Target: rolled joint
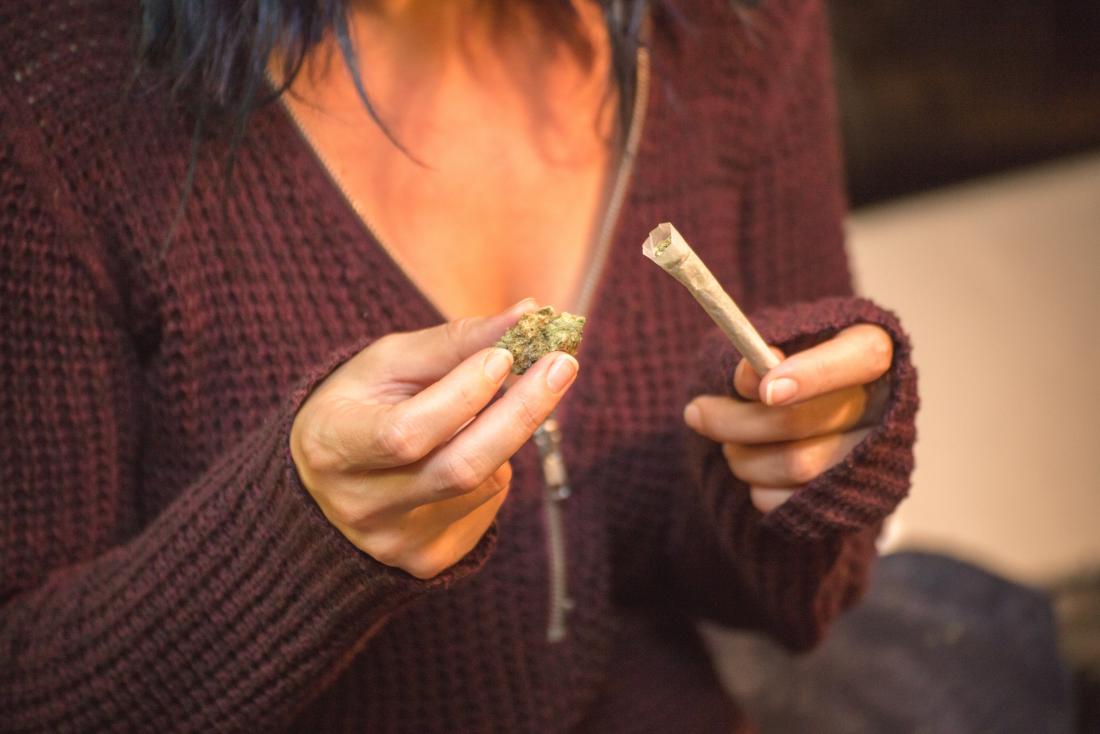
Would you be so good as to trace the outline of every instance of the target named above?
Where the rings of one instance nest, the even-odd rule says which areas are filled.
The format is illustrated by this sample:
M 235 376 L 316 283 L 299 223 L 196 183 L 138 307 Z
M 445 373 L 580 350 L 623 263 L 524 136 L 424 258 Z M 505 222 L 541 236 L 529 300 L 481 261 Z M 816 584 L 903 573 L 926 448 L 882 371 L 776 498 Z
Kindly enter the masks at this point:
M 654 228 L 643 243 L 643 254 L 688 289 L 695 299 L 749 361 L 755 371 L 762 376 L 779 362 L 765 342 L 733 300 L 682 236 L 670 223 L 664 222 Z
M 660 224 L 650 232 L 643 245 L 643 254 L 648 258 L 666 270 L 672 270 L 681 264 L 687 255 L 684 246 L 685 242 L 680 234 L 671 224 L 666 222 Z

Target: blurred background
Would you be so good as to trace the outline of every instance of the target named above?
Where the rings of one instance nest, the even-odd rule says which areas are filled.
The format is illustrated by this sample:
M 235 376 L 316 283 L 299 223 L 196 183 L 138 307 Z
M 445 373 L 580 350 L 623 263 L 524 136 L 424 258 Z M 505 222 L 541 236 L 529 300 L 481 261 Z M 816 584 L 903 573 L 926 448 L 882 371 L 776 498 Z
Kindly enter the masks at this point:
M 912 334 L 922 395 L 914 488 L 882 538 L 884 553 L 921 549 L 960 558 L 1049 598 L 1060 651 L 1072 678 L 1074 731 L 1100 733 L 1100 354 L 1100 0 L 1019 0 L 1015 2 L 932 0 L 831 1 L 837 78 L 851 203 L 849 246 L 859 290 L 898 313 Z M 759 701 L 779 677 L 789 681 L 803 664 L 775 658 L 749 676 L 732 663 L 722 670 L 741 697 Z M 736 661 L 748 653 L 768 657 L 759 640 L 711 633 L 723 661 Z M 756 712 L 766 732 L 790 727 L 790 722 Z M 952 655 L 950 635 L 928 643 L 932 654 Z M 991 726 L 980 731 L 1064 731 L 1056 721 L 1040 729 Z M 923 731 L 916 719 L 898 718 L 898 731 Z M 1052 675 L 1033 666 L 1031 686 L 1042 686 Z M 863 624 L 874 625 L 873 610 L 859 612 Z M 972 588 L 986 588 L 977 576 L 966 582 Z M 1020 624 L 1018 637 L 1027 640 L 1030 628 Z M 874 696 L 859 692 L 866 707 Z
M 881 0 L 871 3 L 848 0 L 830 0 L 835 57 L 851 201 L 856 208 L 953 183 L 1100 148 L 1100 3 L 1095 0 L 1017 0 L 1013 2 L 936 0 Z
M 1020 580 L 1040 583 L 1100 565 L 1100 313 L 1100 0 L 951 1 L 835 0 L 831 4 L 838 86 L 851 202 L 850 249 L 860 290 L 898 311 L 913 334 L 922 381 L 923 404 L 914 491 L 892 527 L 891 546 L 946 546 Z

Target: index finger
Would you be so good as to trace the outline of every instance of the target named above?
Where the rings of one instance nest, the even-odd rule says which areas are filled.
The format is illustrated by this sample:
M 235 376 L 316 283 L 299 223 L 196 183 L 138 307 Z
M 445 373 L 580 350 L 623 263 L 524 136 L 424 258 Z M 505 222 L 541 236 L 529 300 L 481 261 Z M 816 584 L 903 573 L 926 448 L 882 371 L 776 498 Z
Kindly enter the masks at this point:
M 384 469 L 411 464 L 421 459 L 450 438 L 481 411 L 493 398 L 511 369 L 513 356 L 507 351 L 496 347 L 475 353 L 450 372 L 415 395 L 398 403 L 363 403 L 353 400 L 342 401 L 329 414 L 321 429 L 320 441 L 334 450 L 341 460 L 340 468 L 346 471 L 358 471 Z
M 871 324 L 857 324 L 841 331 L 835 337 L 808 349 L 790 356 L 766 374 L 759 387 L 759 396 L 767 405 L 784 405 L 799 402 L 843 388 L 868 384 L 875 381 L 889 370 L 893 357 L 893 342 L 888 333 L 879 326 Z
M 434 478 L 434 486 L 427 488 L 428 501 L 438 500 L 440 492 L 467 491 L 479 485 L 493 471 L 517 452 L 550 414 L 572 384 L 579 367 L 576 358 L 561 352 L 554 352 L 544 356 L 495 402 L 491 405 L 438 452 L 429 458 L 426 473 Z
M 490 346 L 525 313 L 538 307 L 534 299 L 527 298 L 502 312 L 491 316 L 464 318 L 417 331 L 391 334 L 378 341 L 370 352 L 371 361 L 370 368 L 377 380 L 379 376 L 387 376 L 406 383 L 427 384 L 440 379 L 459 364 L 479 350 Z

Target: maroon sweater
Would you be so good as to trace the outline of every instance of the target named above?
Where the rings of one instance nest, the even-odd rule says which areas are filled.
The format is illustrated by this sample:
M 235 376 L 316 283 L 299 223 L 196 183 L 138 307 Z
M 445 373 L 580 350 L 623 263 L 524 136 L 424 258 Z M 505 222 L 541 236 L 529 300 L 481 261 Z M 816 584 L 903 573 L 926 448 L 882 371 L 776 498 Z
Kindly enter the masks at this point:
M 811 647 L 865 583 L 876 527 L 906 493 L 917 403 L 907 341 L 891 315 L 852 296 L 842 243 L 842 195 L 823 8 L 817 0 L 767 0 L 745 28 L 722 0 L 683 2 L 675 29 L 659 25 L 653 39 L 653 81 L 635 173 L 591 311 L 579 378 L 560 410 L 573 495 L 561 503 L 568 590 L 574 602 L 563 641 L 548 642 L 549 572 L 542 480 L 533 444 L 515 455 L 513 489 L 495 525 L 470 556 L 434 580 L 423 582 L 363 555 L 329 525 L 299 483 L 287 451 L 288 425 L 307 391 L 338 362 L 382 334 L 431 326 L 442 319 L 358 222 L 279 107 L 261 110 L 242 146 L 230 188 L 223 186 L 225 144 L 214 139 L 200 149 L 194 193 L 164 251 L 190 152 L 190 121 L 147 80 L 122 95 L 132 75 L 131 0 L 5 0 L 0 12 L 0 731 L 598 731 L 723 731 L 743 724 L 718 683 L 689 620 L 700 617 L 767 632 L 793 648 Z M 737 356 L 683 290 L 640 255 L 640 242 L 655 222 L 674 221 L 772 341 L 793 350 L 856 322 L 882 323 L 897 341 L 887 417 L 849 457 L 766 518 L 755 511 L 715 447 L 682 428 L 681 409 L 693 391 L 727 392 Z

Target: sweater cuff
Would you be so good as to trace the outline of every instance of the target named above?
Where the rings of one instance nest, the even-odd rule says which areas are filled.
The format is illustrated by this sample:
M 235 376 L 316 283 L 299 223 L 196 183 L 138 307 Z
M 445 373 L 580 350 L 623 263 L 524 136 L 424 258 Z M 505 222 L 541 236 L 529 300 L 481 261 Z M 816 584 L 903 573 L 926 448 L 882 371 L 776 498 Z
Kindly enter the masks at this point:
M 890 389 L 882 419 L 845 459 L 794 494 L 787 502 L 761 518 L 760 525 L 790 539 L 821 540 L 871 527 L 890 514 L 907 494 L 913 465 L 913 447 L 915 440 L 915 417 L 918 406 L 916 369 L 912 366 L 910 342 L 895 315 L 863 298 L 839 297 L 762 310 L 750 317 L 766 341 L 790 354 L 829 339 L 843 329 L 859 323 L 877 324 L 890 334 L 894 347 L 893 363 L 887 375 Z M 702 364 L 715 366 L 703 380 L 698 393 L 735 395 L 731 378 L 742 356 L 721 333 L 716 333 L 706 342 Z M 746 491 L 744 485 L 730 475 L 729 482 L 739 485 L 732 491 Z

